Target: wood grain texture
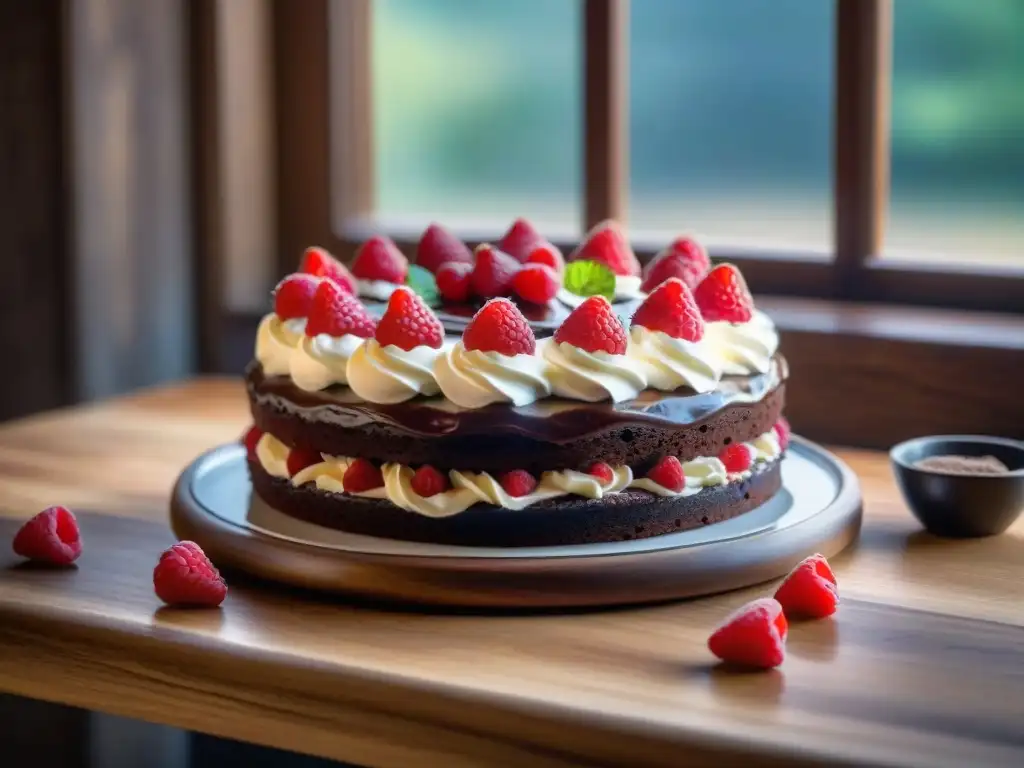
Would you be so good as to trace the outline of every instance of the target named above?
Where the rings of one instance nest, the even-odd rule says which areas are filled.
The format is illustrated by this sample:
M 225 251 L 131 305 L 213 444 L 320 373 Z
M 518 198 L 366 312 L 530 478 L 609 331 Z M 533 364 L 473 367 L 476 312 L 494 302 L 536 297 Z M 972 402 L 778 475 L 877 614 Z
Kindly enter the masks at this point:
M 873 452 L 840 451 L 861 477 L 866 525 L 860 543 L 835 561 L 845 600 L 835 620 L 793 626 L 785 666 L 770 674 L 734 675 L 714 668 L 704 646 L 707 634 L 728 610 L 769 587 L 703 600 L 638 609 L 561 614 L 429 613 L 339 602 L 232 578 L 232 591 L 222 611 L 207 612 L 162 611 L 150 588 L 150 573 L 159 551 L 173 540 L 165 522 L 168 490 L 182 465 L 211 444 L 236 437 L 247 420 L 241 386 L 235 382 L 204 381 L 47 416 L 0 427 L 0 540 L 9 539 L 20 519 L 47 503 L 62 501 L 81 509 L 86 551 L 75 570 L 50 571 L 19 567 L 11 554 L 0 552 L 0 690 L 368 765 L 682 765 L 756 764 L 761 765 L 1020 765 L 1024 757 L 1024 621 L 1021 581 L 1024 576 L 1024 520 L 998 539 L 946 542 L 923 534 L 898 497 L 884 457 Z

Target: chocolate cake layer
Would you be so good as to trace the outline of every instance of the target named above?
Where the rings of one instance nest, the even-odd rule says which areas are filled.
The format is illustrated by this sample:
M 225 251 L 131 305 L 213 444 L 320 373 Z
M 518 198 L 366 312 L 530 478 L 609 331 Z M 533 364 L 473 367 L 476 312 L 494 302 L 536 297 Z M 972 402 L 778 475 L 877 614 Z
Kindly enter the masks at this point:
M 536 473 L 553 469 L 585 469 L 595 461 L 629 466 L 641 474 L 665 455 L 675 455 L 682 461 L 720 453 L 728 444 L 749 441 L 770 430 L 783 412 L 786 370 L 785 360 L 778 356 L 769 374 L 723 379 L 717 390 L 706 394 L 645 392 L 635 400 L 622 403 L 589 403 L 551 398 L 520 408 L 500 404 L 478 409 L 463 409 L 442 398 L 418 398 L 401 404 L 381 405 L 359 400 L 346 386 L 315 393 L 298 389 L 287 376 L 264 377 L 258 362 L 247 369 L 246 382 L 255 424 L 291 447 L 305 448 L 330 455 L 366 458 L 415 466 L 427 463 L 446 469 L 499 472 L 517 468 Z
M 751 510 L 770 499 L 781 487 L 780 461 L 761 466 L 748 480 L 705 489 L 691 496 L 675 498 L 660 497 L 642 490 L 629 490 L 597 500 L 568 496 L 540 502 L 518 512 L 480 504 L 452 517 L 435 519 L 401 509 L 387 501 L 323 492 L 310 483 L 296 488 L 289 481 L 269 476 L 256 461 L 249 464 L 255 490 L 263 500 L 278 511 L 315 524 L 354 533 L 401 540 L 469 546 L 552 546 L 638 539 L 691 529 L 730 519 Z

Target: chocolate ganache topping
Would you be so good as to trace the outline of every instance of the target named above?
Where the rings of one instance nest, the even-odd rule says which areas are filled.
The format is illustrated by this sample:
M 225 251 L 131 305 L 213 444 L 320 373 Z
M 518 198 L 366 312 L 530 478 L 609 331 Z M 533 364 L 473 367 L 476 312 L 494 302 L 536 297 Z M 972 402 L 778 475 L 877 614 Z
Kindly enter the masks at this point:
M 336 386 L 320 391 L 308 391 L 298 388 L 288 376 L 265 376 L 259 363 L 253 362 L 247 370 L 246 379 L 253 405 L 300 417 L 305 421 L 322 423 L 350 429 L 359 429 L 376 424 L 411 437 L 434 437 L 482 435 L 517 435 L 552 443 L 569 442 L 590 435 L 632 425 L 662 427 L 695 426 L 730 406 L 758 404 L 788 378 L 788 367 L 782 355 L 775 355 L 768 373 L 745 376 L 725 376 L 714 391 L 698 394 L 685 387 L 669 393 L 646 390 L 634 399 L 616 403 L 606 402 L 591 403 L 554 398 L 545 399 L 520 407 L 499 404 L 473 409 L 461 407 L 442 397 L 418 397 L 401 403 L 389 404 L 370 403 L 360 398 L 346 386 Z

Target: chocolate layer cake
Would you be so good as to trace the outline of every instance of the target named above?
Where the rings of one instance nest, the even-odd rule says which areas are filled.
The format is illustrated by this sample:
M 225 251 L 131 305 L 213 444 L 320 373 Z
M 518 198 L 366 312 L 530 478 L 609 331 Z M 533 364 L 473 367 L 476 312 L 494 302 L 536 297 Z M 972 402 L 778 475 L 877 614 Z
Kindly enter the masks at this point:
M 320 254 L 316 274 L 295 274 L 277 286 L 274 311 L 261 322 L 255 359 L 245 372 L 254 425 L 246 437 L 254 491 L 276 510 L 313 523 L 365 535 L 470 546 L 545 546 L 642 538 L 709 525 L 749 511 L 772 497 L 780 487 L 780 463 L 789 435 L 782 414 L 788 371 L 771 321 L 756 310 L 738 272 L 729 265 L 700 270 L 693 288 L 676 276 L 656 285 L 626 325 L 604 297 L 584 298 L 549 337 L 538 341 L 523 314 L 505 298 L 486 302 L 458 338 L 446 338 L 436 315 L 408 288 L 393 289 L 380 319 L 367 313 Z M 378 246 L 383 258 L 395 259 L 389 248 Z

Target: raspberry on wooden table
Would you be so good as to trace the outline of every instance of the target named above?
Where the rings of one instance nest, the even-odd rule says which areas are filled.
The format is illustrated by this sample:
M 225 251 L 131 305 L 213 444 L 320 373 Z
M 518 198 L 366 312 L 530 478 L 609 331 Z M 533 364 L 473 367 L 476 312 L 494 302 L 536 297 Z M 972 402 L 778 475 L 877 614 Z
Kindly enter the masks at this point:
M 617 355 L 625 354 L 627 347 L 627 337 L 621 322 L 614 312 L 608 300 L 602 296 L 591 296 L 570 313 L 555 332 L 554 339 L 556 343 L 566 343 L 589 352 L 601 352 Z
M 704 323 L 691 291 L 679 278 L 671 278 L 658 286 L 647 298 L 636 311 L 630 325 L 643 327 L 653 331 L 659 331 L 673 338 L 693 342 L 701 341 L 704 334 Z
M 371 338 L 375 333 L 377 322 L 368 312 L 362 303 L 352 294 L 347 293 L 331 280 L 322 280 L 313 298 L 304 334 L 310 337 L 322 334 L 334 337 L 352 335 L 363 338 Z
M 52 506 L 39 513 L 26 522 L 16 533 L 12 544 L 15 554 L 33 561 L 63 566 L 72 564 L 82 553 L 82 544 L 80 530 L 74 514 L 64 506 Z
M 546 304 L 556 297 L 560 288 L 560 281 L 558 276 L 552 268 L 544 264 L 536 263 L 527 263 L 513 276 L 512 287 L 514 293 L 524 300 L 536 304 Z
M 416 264 L 434 273 L 444 264 L 455 262 L 473 264 L 473 255 L 469 247 L 447 229 L 437 223 L 431 223 L 424 232 L 417 246 L 416 259 Z
M 740 666 L 763 669 L 776 667 L 785 660 L 785 642 L 788 630 L 788 624 L 781 605 L 774 598 L 761 598 L 744 605 L 728 617 L 711 635 L 708 642 L 709 650 L 722 661 Z
M 462 339 L 465 350 L 472 350 L 496 352 L 508 356 L 523 354 L 534 354 L 536 347 L 535 336 L 527 321 L 516 306 L 509 299 L 497 298 L 489 301 L 476 313 L 464 330 Z
M 153 581 L 156 594 L 161 600 L 171 606 L 216 607 L 222 603 L 227 593 L 226 583 L 199 545 L 190 541 L 182 541 L 173 545 L 162 554 L 153 572 Z
M 533 225 L 526 218 L 517 218 L 498 242 L 497 247 L 503 252 L 511 256 L 520 262 L 525 262 L 535 246 L 544 240 L 543 238 Z
M 695 239 L 687 237 L 680 237 L 675 240 L 653 258 L 643 269 L 643 282 L 641 286 L 642 291 L 649 293 L 666 280 L 675 277 L 681 279 L 688 288 L 692 291 L 711 268 L 710 260 L 706 251 Z
M 475 250 L 475 265 L 471 275 L 471 282 L 473 293 L 482 298 L 490 298 L 506 294 L 511 290 L 513 280 L 521 265 L 517 260 L 490 244 L 482 244 Z
M 706 275 L 694 290 L 694 297 L 705 321 L 710 322 L 722 321 L 733 323 L 744 323 L 751 320 L 754 306 L 753 299 L 742 275 L 736 267 L 730 264 L 721 264 Z
M 774 597 L 782 606 L 787 618 L 823 618 L 834 614 L 839 604 L 838 587 L 836 578 L 825 557 L 820 554 L 815 554 L 803 560 L 790 572 L 777 589 Z
M 570 254 L 568 261 L 586 260 L 602 263 L 617 275 L 624 276 L 641 276 L 641 267 L 620 225 L 611 219 L 598 224 L 589 231 L 580 245 Z
M 685 488 L 685 474 L 679 459 L 671 455 L 661 459 L 646 475 L 650 480 L 671 491 L 678 493 Z
M 435 275 L 435 280 L 439 293 L 447 302 L 462 303 L 467 301 L 471 294 L 471 275 L 474 267 L 472 263 L 456 262 L 449 262 L 439 267 Z
M 434 467 L 429 465 L 423 465 L 415 471 L 411 481 L 412 490 L 423 498 L 428 498 L 451 489 L 451 485 L 447 475 Z
M 384 483 L 381 469 L 367 459 L 357 458 L 349 466 L 342 478 L 342 484 L 345 492 L 352 493 L 364 492 L 383 487 Z
M 385 236 L 378 235 L 371 238 L 362 244 L 358 249 L 351 265 L 351 271 L 354 276 L 363 280 L 377 280 L 401 284 L 405 282 L 408 270 L 408 261 L 392 240 Z
M 356 290 L 355 279 L 349 271 L 343 264 L 324 249 L 319 247 L 311 247 L 305 251 L 300 263 L 300 272 L 331 279 L 339 285 L 344 291 L 355 294 Z
M 381 346 L 394 345 L 406 351 L 410 351 L 419 346 L 427 346 L 438 349 L 443 345 L 444 331 L 441 322 L 419 296 L 407 288 L 399 288 L 390 297 L 386 311 L 377 325 L 375 338 Z
M 312 275 L 301 273 L 296 273 L 287 276 L 278 283 L 274 290 L 274 311 L 277 316 L 284 320 L 309 317 L 314 297 L 322 281 L 321 279 Z
M 524 470 L 513 470 L 502 474 L 498 479 L 499 483 L 508 495 L 514 497 L 520 497 L 525 496 L 531 493 L 536 489 L 538 482 L 531 474 Z

